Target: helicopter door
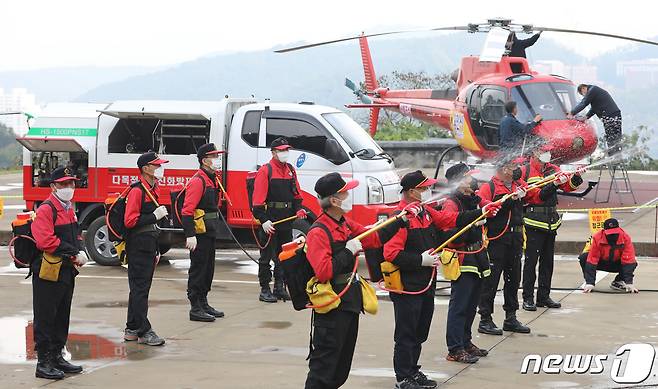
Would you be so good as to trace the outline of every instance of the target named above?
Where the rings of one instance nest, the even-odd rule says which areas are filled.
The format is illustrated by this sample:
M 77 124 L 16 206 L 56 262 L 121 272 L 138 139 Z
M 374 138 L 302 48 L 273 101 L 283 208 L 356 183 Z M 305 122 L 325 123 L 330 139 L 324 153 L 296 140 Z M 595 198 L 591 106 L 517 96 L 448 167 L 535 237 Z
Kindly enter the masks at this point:
M 504 106 L 506 101 L 507 91 L 502 88 L 490 86 L 480 88 L 481 92 L 479 98 L 480 111 L 479 130 L 476 134 L 478 140 L 489 148 L 497 148 L 499 143 L 499 138 L 498 136 L 500 123 L 505 114 Z

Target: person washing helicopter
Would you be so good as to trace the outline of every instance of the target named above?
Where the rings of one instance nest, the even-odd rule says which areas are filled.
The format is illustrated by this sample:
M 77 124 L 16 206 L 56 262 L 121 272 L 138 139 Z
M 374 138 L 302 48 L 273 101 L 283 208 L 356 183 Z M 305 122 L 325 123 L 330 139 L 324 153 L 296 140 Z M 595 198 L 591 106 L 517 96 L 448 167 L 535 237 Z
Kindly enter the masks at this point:
M 578 93 L 584 98 L 567 114 L 569 118 L 576 118 L 583 121 L 589 119 L 595 115 L 599 117 L 604 127 L 605 138 L 608 148 L 609 155 L 617 154 L 621 149 L 622 133 L 622 122 L 621 111 L 614 100 L 608 92 L 600 87 L 594 85 L 580 84 L 577 88 Z M 580 112 L 589 105 L 590 109 L 584 117 L 574 117 Z
M 499 146 L 501 151 L 506 152 L 523 146 L 524 141 L 529 134 L 531 134 L 533 128 L 537 126 L 541 122 L 542 118 L 539 114 L 534 117 L 533 121 L 525 124 L 521 123 L 516 117 L 518 110 L 517 103 L 514 101 L 507 101 L 504 106 L 507 114 L 501 121 L 499 128 Z

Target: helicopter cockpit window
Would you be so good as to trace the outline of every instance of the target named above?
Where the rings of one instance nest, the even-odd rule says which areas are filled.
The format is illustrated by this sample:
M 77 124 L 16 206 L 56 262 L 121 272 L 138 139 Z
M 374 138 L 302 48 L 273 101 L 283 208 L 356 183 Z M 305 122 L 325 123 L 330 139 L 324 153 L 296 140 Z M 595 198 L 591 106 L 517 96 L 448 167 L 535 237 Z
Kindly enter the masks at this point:
M 196 149 L 209 141 L 210 120 L 191 120 L 178 118 L 174 119 L 144 118 L 120 118 L 109 136 L 108 147 L 108 153 L 119 153 L 140 154 L 152 150 L 164 154 L 185 155 L 196 154 Z
M 518 110 L 517 119 L 522 122 L 528 122 L 537 114 L 541 115 L 544 120 L 561 120 L 566 119 L 566 115 L 576 103 L 575 92 L 575 87 L 567 83 L 530 83 L 514 87 L 511 91 L 511 99 L 517 102 Z
M 506 97 L 505 92 L 499 89 L 485 89 L 482 93 L 480 101 L 481 101 L 481 119 L 487 122 L 498 124 L 502 119 L 505 113 L 504 109 L 504 105 L 506 101 Z

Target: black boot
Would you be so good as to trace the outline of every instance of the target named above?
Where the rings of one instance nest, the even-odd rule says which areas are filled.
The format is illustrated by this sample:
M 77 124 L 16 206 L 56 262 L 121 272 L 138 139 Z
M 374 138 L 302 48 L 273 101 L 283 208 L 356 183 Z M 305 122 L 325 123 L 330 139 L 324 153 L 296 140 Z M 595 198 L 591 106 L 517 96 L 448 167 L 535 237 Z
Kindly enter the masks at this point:
M 220 311 L 217 310 L 208 304 L 207 296 L 202 296 L 200 299 L 200 303 L 204 311 L 208 314 L 214 317 L 219 318 L 224 317 L 224 312 Z
M 273 303 L 277 302 L 277 298 L 273 295 L 270 289 L 269 285 L 261 287 L 261 291 L 259 295 L 259 300 L 265 302 L 269 303 Z
M 40 378 L 55 380 L 63 379 L 65 376 L 64 372 L 54 367 L 49 353 L 44 351 L 38 351 L 38 360 L 35 373 L 35 377 Z
M 522 306 L 524 310 L 529 311 L 536 311 L 537 309 L 537 304 L 536 306 L 533 300 L 535 300 L 532 298 L 526 299 L 524 298 Z
M 479 324 L 478 328 L 478 332 L 481 333 L 491 335 L 503 335 L 503 331 L 499 328 L 496 325 L 493 321 L 491 316 L 483 316 Z
M 283 300 L 284 302 L 290 300 L 290 296 L 287 291 L 285 287 L 283 282 L 279 280 L 275 280 L 273 294 L 278 300 Z
M 516 311 L 506 312 L 506 318 L 503 324 L 503 330 L 513 332 L 519 333 L 523 333 L 527 334 L 531 331 L 529 327 L 525 326 L 517 320 L 516 315 Z
M 83 369 L 82 366 L 72 364 L 64 359 L 62 354 L 61 350 L 54 350 L 50 353 L 52 364 L 54 367 L 60 370 L 65 373 L 81 373 Z
M 557 309 L 557 308 L 561 308 L 561 303 L 557 302 L 553 300 L 549 297 L 545 298 L 547 299 L 539 300 L 538 298 L 537 305 L 539 307 L 543 307 Z
M 215 321 L 215 317 L 206 313 L 200 303 L 199 298 L 195 297 L 196 298 L 190 298 L 191 308 L 189 314 L 190 321 L 211 322 Z

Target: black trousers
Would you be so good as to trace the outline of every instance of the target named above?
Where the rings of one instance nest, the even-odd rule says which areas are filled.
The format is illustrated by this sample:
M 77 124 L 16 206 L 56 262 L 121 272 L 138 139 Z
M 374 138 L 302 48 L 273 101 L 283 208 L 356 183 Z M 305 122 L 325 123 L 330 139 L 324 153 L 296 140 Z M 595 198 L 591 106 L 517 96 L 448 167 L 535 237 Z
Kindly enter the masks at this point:
M 133 330 L 137 330 L 138 336 L 142 336 L 151 329 L 151 324 L 148 319 L 148 300 L 154 274 L 157 254 L 157 237 L 147 233 L 142 233 L 133 237 L 129 237 L 126 242 L 126 252 L 128 260 L 128 269 L 129 295 L 126 328 Z
M 554 264 L 554 253 L 556 234 L 552 232 L 544 231 L 532 228 L 526 228 L 526 235 L 527 239 L 523 269 L 523 299 L 532 300 L 534 297 L 534 285 L 537 278 L 536 268 L 539 261 L 539 270 L 537 296 L 537 301 L 546 301 L 550 293 Z
M 281 251 L 281 246 L 286 243 L 290 242 L 292 239 L 292 229 L 281 229 L 277 228 L 266 248 L 260 250 L 259 267 L 258 274 L 259 282 L 262 287 L 268 286 L 272 279 L 272 269 L 270 263 L 274 262 L 274 275 L 275 281 L 283 281 L 283 272 L 280 266 L 278 256 Z M 261 229 L 261 233 L 259 235 L 259 239 L 262 245 L 267 241 L 267 236 Z
M 469 346 L 472 338 L 471 328 L 476 314 L 477 308 L 481 293 L 483 281 L 478 274 L 467 272 L 463 272 L 457 280 L 451 282 L 451 293 L 447 315 L 446 338 L 448 349 L 451 353 Z
M 419 371 L 421 366 L 418 363 L 422 349 L 422 345 L 428 338 L 430 328 L 434 310 L 434 289 L 419 295 L 413 295 L 390 293 L 390 297 L 394 307 L 395 326 L 394 335 L 394 339 L 395 343 L 394 348 L 393 363 L 397 381 L 400 381 L 407 377 L 411 377 Z
M 333 389 L 341 387 L 346 381 L 349 375 L 358 334 L 359 313 L 344 311 L 336 309 L 324 314 L 314 314 L 313 325 L 313 349 L 309 357 L 309 371 L 305 385 L 305 389 Z
M 597 267 L 597 270 L 605 271 L 609 273 L 617 273 L 613 281 L 615 282 L 624 281 L 624 278 L 621 271 L 622 270 L 621 266 L 621 262 L 600 261 Z M 587 253 L 583 253 L 578 257 L 582 272 L 583 272 L 583 277 L 585 277 L 585 267 L 587 260 Z
M 617 115 L 603 116 L 600 118 L 603 124 L 606 142 L 609 150 L 613 150 L 615 153 L 621 147 L 620 143 L 622 139 L 622 118 L 621 113 L 615 114 Z
M 197 246 L 195 250 L 190 253 L 191 261 L 188 273 L 188 283 L 187 292 L 188 298 L 191 302 L 200 297 L 206 297 L 211 289 L 215 266 L 215 238 L 214 234 L 202 234 L 196 236 L 197 240 Z
M 35 345 L 37 352 L 53 351 L 58 352 L 66 345 L 69 330 L 70 313 L 75 281 L 73 276 L 70 282 L 59 282 L 48 281 L 40 279 L 38 273 L 32 274 L 33 298 L 33 334 Z M 70 269 L 61 269 L 61 271 L 70 271 Z
M 521 271 L 522 240 L 515 240 L 508 244 L 504 244 L 491 242 L 488 249 L 491 263 L 491 275 L 484 280 L 483 290 L 479 304 L 479 313 L 483 318 L 490 317 L 494 311 L 494 300 L 501 275 L 504 275 L 504 286 L 503 290 L 504 300 L 503 308 L 505 312 L 512 312 L 517 311 L 519 307 L 517 291 L 520 285 Z

